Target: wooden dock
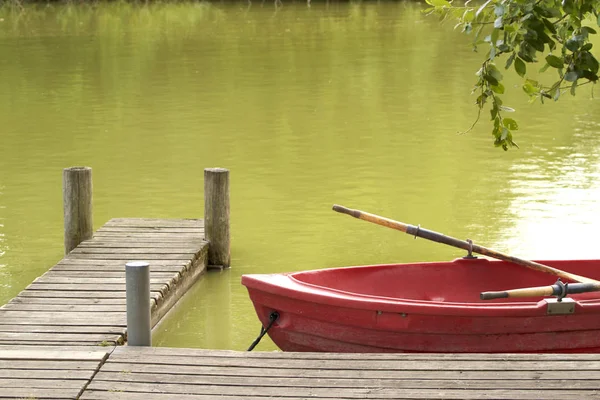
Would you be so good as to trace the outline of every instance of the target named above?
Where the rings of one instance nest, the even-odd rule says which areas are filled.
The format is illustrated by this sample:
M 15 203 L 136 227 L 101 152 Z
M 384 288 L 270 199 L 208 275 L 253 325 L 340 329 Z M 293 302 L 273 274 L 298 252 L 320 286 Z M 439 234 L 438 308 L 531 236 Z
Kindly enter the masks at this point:
M 93 238 L 82 243 L 47 272 L 38 278 L 15 298 L 0 308 L 0 345 L 103 345 L 124 343 L 126 333 L 126 319 L 125 264 L 129 261 L 141 259 L 150 263 L 151 278 L 152 318 L 154 324 L 165 314 L 206 269 L 207 243 L 204 239 L 203 220 L 112 219 L 96 232 Z
M 311 399 L 323 400 L 378 399 L 458 399 L 471 400 L 490 399 L 531 400 L 600 399 L 600 355 L 590 354 L 573 355 L 423 354 L 359 354 L 262 352 L 257 353 L 166 348 L 131 347 L 117 347 L 102 366 L 82 395 L 81 400 L 156 400 L 179 399 L 263 400 L 270 399 L 292 400 Z

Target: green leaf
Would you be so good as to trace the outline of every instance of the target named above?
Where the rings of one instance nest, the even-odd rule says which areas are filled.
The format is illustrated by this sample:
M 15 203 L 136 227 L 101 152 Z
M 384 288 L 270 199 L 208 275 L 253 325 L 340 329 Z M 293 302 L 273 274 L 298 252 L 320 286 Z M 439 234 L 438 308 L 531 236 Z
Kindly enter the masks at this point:
M 483 77 L 491 86 L 497 86 L 499 83 L 497 79 L 491 75 L 489 74 L 484 74 Z
M 556 29 L 553 23 L 548 20 L 549 19 L 543 18 L 542 20 L 547 29 L 552 33 L 555 34 L 557 33 Z
M 518 125 L 516 121 L 514 119 L 510 118 L 504 118 L 503 121 L 504 126 L 510 130 L 518 130 Z
M 550 54 L 545 58 L 548 64 L 553 67 L 556 68 L 562 68 L 564 67 L 564 63 L 562 59 L 556 56 Z
M 564 76 L 564 80 L 571 82 L 575 82 L 579 77 L 579 74 L 575 71 L 568 71 Z
M 565 47 L 569 50 L 573 52 L 577 51 L 581 46 L 581 41 L 576 38 L 572 38 L 566 41 Z
M 554 92 L 553 97 L 552 95 L 554 101 L 558 101 L 558 100 L 560 96 L 561 92 L 559 87 L 556 87 L 554 90 Z
M 515 71 L 522 77 L 524 77 L 526 73 L 526 66 L 524 62 L 518 56 L 515 60 L 514 65 L 515 63 Z
M 584 34 L 588 35 L 589 34 L 596 34 L 597 32 L 593 29 L 590 27 L 584 26 L 586 27 L 582 27 L 581 30 Z
M 435 7 L 449 7 L 452 5 L 446 0 L 426 0 L 427 4 L 431 5 Z
M 493 92 L 494 92 L 498 94 L 503 94 L 505 91 L 505 87 L 500 83 L 498 83 L 498 85 L 491 86 Z
M 505 69 L 508 69 L 512 64 L 515 59 L 516 55 L 516 54 L 514 51 L 509 57 L 506 62 L 505 67 Z
M 586 43 L 586 44 L 582 46 L 580 50 L 583 51 L 589 51 L 593 46 L 593 44 L 591 43 Z
M 500 72 L 496 67 L 495 65 L 490 63 L 487 67 L 487 73 L 493 77 L 498 81 L 502 80 L 503 78 L 502 74 Z
M 570 94 L 573 96 L 575 96 L 576 86 L 577 88 L 577 83 L 576 81 L 572 83 L 570 90 Z

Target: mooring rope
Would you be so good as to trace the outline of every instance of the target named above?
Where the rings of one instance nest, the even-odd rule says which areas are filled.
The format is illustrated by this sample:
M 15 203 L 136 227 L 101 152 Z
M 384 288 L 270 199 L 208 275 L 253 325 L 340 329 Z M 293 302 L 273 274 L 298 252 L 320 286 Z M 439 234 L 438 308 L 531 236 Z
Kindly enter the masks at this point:
M 250 346 L 247 350 L 248 351 L 252 351 L 261 340 L 263 337 L 269 330 L 273 325 L 275 322 L 279 317 L 279 313 L 275 311 L 269 315 L 269 322 L 266 328 L 262 326 L 261 327 L 261 331 L 259 335 Z

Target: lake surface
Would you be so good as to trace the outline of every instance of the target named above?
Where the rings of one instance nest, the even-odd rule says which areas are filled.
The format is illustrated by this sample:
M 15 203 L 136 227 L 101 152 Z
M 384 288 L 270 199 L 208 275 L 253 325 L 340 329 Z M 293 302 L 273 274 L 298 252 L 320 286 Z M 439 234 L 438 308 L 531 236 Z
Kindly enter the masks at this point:
M 463 252 L 331 212 L 334 203 L 369 211 L 527 258 L 600 258 L 597 231 L 600 214 L 600 103 L 583 87 L 576 97 L 565 96 L 557 103 L 529 105 L 514 73 L 506 73 L 511 93 L 503 102 L 516 108 L 521 130 L 514 136 L 521 149 L 505 152 L 494 147 L 486 112 L 474 131 L 461 135 L 477 117 L 471 90 L 480 55 L 472 52 L 468 37 L 421 14 L 421 5 L 412 2 L 307 4 L 285 2 L 279 9 L 273 3 L 132 5 L 124 3 L 27 7 L 23 12 L 4 7 L 0 16 L 0 305 L 8 301 L 62 258 L 62 168 L 80 164 L 94 168 L 94 222 L 96 229 L 113 217 L 201 218 L 203 214 L 203 168 L 224 167 L 231 169 L 232 269 L 205 275 L 154 332 L 154 345 L 244 350 L 258 334 L 260 326 L 239 277 L 246 273 L 270 273 L 360 264 L 444 260 L 464 256 Z M 257 350 L 276 350 L 270 341 L 264 339 Z

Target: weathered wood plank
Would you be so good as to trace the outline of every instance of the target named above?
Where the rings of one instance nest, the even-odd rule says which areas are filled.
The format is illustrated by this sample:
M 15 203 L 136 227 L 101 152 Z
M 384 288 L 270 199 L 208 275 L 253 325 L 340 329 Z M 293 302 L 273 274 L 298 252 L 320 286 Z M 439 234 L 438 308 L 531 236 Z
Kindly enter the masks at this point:
M 143 254 L 143 257 L 131 254 L 128 256 L 122 253 L 110 254 L 91 254 L 85 253 L 83 254 L 70 252 L 68 259 L 75 260 L 85 259 L 114 260 L 119 260 L 124 264 L 132 260 L 133 258 L 138 259 L 142 258 L 152 264 L 156 260 L 186 260 L 191 259 L 196 255 L 193 253 L 165 254 Z
M 361 389 L 374 388 L 411 389 L 425 388 L 464 389 L 504 389 L 551 390 L 568 388 L 572 390 L 597 390 L 600 386 L 600 379 L 581 379 L 577 380 L 555 379 L 516 379 L 508 380 L 491 378 L 464 380 L 460 378 L 450 379 L 438 379 L 422 376 L 416 379 L 405 378 L 402 373 L 398 374 L 396 379 L 369 379 L 359 378 L 350 373 L 344 378 L 324 378 L 320 379 L 300 377 L 288 377 L 284 378 L 268 376 L 256 377 L 262 387 L 280 387 L 284 385 L 291 388 L 311 387 L 318 388 L 354 388 Z M 100 371 L 93 380 L 98 381 L 108 381 L 155 384 L 211 385 L 228 386 L 249 386 L 248 377 L 242 376 L 211 376 L 162 374 L 123 373 L 117 374 Z M 600 376 L 598 371 L 596 378 Z
M 81 291 L 83 290 L 75 291 L 61 291 L 59 290 L 55 291 L 33 290 L 25 290 L 18 295 L 21 297 L 31 297 L 54 298 L 79 298 L 110 299 L 112 298 L 125 299 L 125 291 Z M 150 293 L 153 295 L 161 295 L 160 292 L 155 291 Z
M 96 231 L 102 233 L 112 232 L 123 233 L 164 233 L 187 234 L 201 234 L 204 232 L 204 228 L 194 226 L 184 227 L 150 227 L 114 226 L 103 226 Z
M 36 376 L 40 371 L 45 370 L 61 372 L 70 370 L 77 371 L 83 371 L 91 377 L 90 371 L 94 372 L 99 365 L 99 361 L 84 361 L 80 360 L 72 361 L 66 361 L 53 359 L 45 360 L 28 360 L 14 359 L 6 360 L 0 359 L 0 370 L 7 374 L 13 369 L 29 371 Z
M 0 332 L 0 341 L 16 343 L 19 342 L 29 342 L 34 341 L 42 343 L 45 341 L 62 342 L 77 342 L 81 343 L 85 342 L 94 343 L 100 343 L 105 340 L 115 342 L 119 340 L 120 335 L 93 334 L 87 333 L 72 333 L 50 332 L 45 333 L 37 332 Z
M 70 380 L 58 379 L 50 381 L 46 379 L 26 378 L 17 379 L 13 378 L 0 378 L 0 388 L 4 389 L 5 388 L 45 388 L 78 389 L 83 387 L 87 382 L 87 380 Z
M 88 305 L 66 304 L 47 304 L 39 303 L 35 304 L 11 303 L 5 305 L 0 308 L 1 309 L 16 311 L 29 311 L 52 312 L 64 311 L 67 312 L 97 312 L 101 313 L 108 312 L 126 312 L 126 304 L 98 304 Z
M 119 298 L 65 298 L 55 297 L 51 298 L 29 297 L 23 297 L 19 296 L 11 300 L 7 305 L 20 304 L 28 305 L 41 304 L 64 305 L 125 305 L 126 301 L 125 297 Z
M 69 285 L 74 284 L 79 285 L 104 284 L 108 284 L 112 285 L 119 284 L 125 285 L 125 276 L 119 277 L 87 277 L 83 276 L 73 277 L 57 276 L 54 274 L 39 277 L 33 281 L 36 284 L 65 284 Z M 165 282 L 164 278 L 155 277 L 151 272 L 150 282 L 154 285 L 166 285 L 168 281 Z M 169 280 L 178 276 L 178 274 L 170 274 Z
M 104 360 L 109 351 L 108 349 L 96 348 L 86 348 L 86 350 L 66 350 L 63 348 L 55 348 L 41 346 L 35 349 L 32 349 L 20 347 L 16 347 L 13 349 L 0 349 L 0 360 L 50 360 L 54 361 L 58 360 L 69 361 L 95 361 L 99 362 Z
M 81 269 L 79 270 L 53 270 L 51 274 L 42 275 L 43 280 L 54 278 L 89 278 L 93 279 L 104 278 L 125 278 L 125 271 L 85 271 L 85 269 Z M 169 279 L 180 276 L 179 271 L 169 272 L 153 271 L 151 273 L 151 278 L 156 279 Z
M 453 361 L 504 361 L 508 362 L 533 361 L 539 362 L 562 361 L 600 361 L 600 353 L 583 353 L 547 354 L 523 353 L 519 354 L 487 353 L 362 353 L 330 353 L 308 352 L 283 352 L 279 351 L 265 352 L 244 352 L 228 350 L 193 349 L 162 347 L 153 347 L 149 348 L 137 347 L 122 347 L 117 350 L 111 359 L 117 359 L 122 355 L 128 356 L 134 354 L 171 356 L 176 357 L 191 357 L 196 358 L 200 357 L 217 358 L 273 359 L 288 360 L 323 360 L 376 361 Z
M 491 371 L 438 370 L 434 369 L 425 371 L 421 370 L 380 370 L 374 369 L 362 370 L 328 369 L 326 362 L 323 369 L 315 369 L 270 367 L 270 363 L 266 362 L 261 366 L 244 367 L 228 366 L 202 366 L 179 365 L 168 368 L 161 364 L 123 363 L 109 362 L 102 367 L 104 380 L 120 380 L 119 374 L 127 373 L 157 375 L 184 375 L 229 377 L 229 376 L 261 379 L 267 377 L 282 379 L 290 378 L 333 379 L 364 379 L 373 380 L 396 379 L 421 379 L 425 378 L 442 380 L 447 379 L 455 380 L 462 379 L 466 380 L 487 379 L 517 380 L 526 379 L 561 379 L 574 380 L 594 378 L 598 379 L 600 372 L 594 370 L 584 374 L 577 370 L 561 371 L 552 370 L 516 371 L 499 370 Z M 355 358 L 354 362 L 361 362 Z
M 395 360 L 365 360 L 358 358 L 353 363 L 348 360 L 337 360 L 333 359 L 327 361 L 327 369 L 353 370 L 357 369 L 364 370 L 372 369 L 377 370 L 393 370 L 397 371 L 412 370 L 462 370 L 466 371 L 473 370 L 534 370 L 546 368 L 553 368 L 559 370 L 573 369 L 586 370 L 600 370 L 600 360 L 580 361 L 555 361 L 544 363 L 537 361 L 523 361 L 512 363 L 493 361 L 454 360 L 450 362 L 441 362 L 437 360 L 429 361 L 425 360 L 411 361 L 399 359 Z M 115 351 L 111 357 L 111 363 L 120 361 L 169 365 L 194 365 L 217 366 L 246 367 L 257 367 L 264 366 L 266 362 L 271 368 L 289 368 L 322 369 L 324 360 L 320 360 L 283 358 L 266 360 L 266 359 L 240 357 L 236 358 L 198 357 L 186 357 L 179 355 L 159 355 L 126 353 Z
M 42 283 L 34 282 L 27 287 L 27 290 L 32 291 L 79 291 L 102 292 L 114 292 L 125 291 L 125 283 L 119 284 L 85 283 Z M 155 284 L 151 283 L 150 288 L 152 292 L 161 292 L 168 289 L 168 285 L 163 283 Z
M 168 219 L 146 218 L 112 218 L 103 225 L 110 227 L 115 226 L 122 227 L 122 226 L 129 227 L 131 226 L 140 227 L 203 227 L 205 222 L 201 219 Z
M 96 366 L 95 362 L 92 367 L 87 370 L 71 368 L 69 369 L 55 369 L 55 366 L 59 366 L 61 363 L 54 362 L 54 363 L 48 365 L 43 369 L 15 369 L 3 368 L 0 363 L 0 378 L 9 379 L 17 379 L 30 378 L 52 380 L 89 380 Z M 74 362 L 72 367 L 75 367 Z
M 87 388 L 91 390 L 107 390 L 127 392 L 142 392 L 167 393 L 172 395 L 191 394 L 228 395 L 233 396 L 260 395 L 265 397 L 294 396 L 319 397 L 337 399 L 341 398 L 358 399 L 395 399 L 404 398 L 427 399 L 479 399 L 483 398 L 504 399 L 518 399 L 529 400 L 536 395 L 536 390 L 518 389 L 499 389 L 491 388 L 483 390 L 472 390 L 461 388 L 437 388 L 421 387 L 397 388 L 381 387 L 376 389 L 370 388 L 347 388 L 289 387 L 284 382 L 278 387 L 261 386 L 259 382 L 245 386 L 229 386 L 207 385 L 142 383 L 134 382 L 98 381 L 94 379 Z M 579 398 L 590 399 L 600 395 L 600 390 L 577 390 L 553 389 L 544 392 L 544 398 L 550 399 Z
M 157 239 L 172 242 L 180 242 L 186 240 L 192 241 L 193 240 L 204 239 L 204 234 L 198 232 L 186 233 L 154 232 L 140 232 L 136 233 L 132 232 L 129 233 L 125 232 L 97 232 L 93 235 L 95 239 L 110 241 L 116 241 L 124 239 L 153 240 Z
M 202 247 L 205 243 L 201 240 L 187 240 L 165 241 L 158 238 L 154 240 L 129 240 L 125 239 L 115 240 L 105 240 L 97 238 L 80 243 L 81 244 L 77 247 L 81 249 L 98 248 L 124 248 L 147 249 L 152 249 L 167 248 L 183 252 L 195 251 Z
M 0 399 L 18 399 L 22 400 L 55 399 L 76 399 L 81 389 L 75 388 L 67 390 L 63 389 L 45 388 L 5 388 L 0 393 Z
M 173 398 L 171 394 L 159 393 L 118 392 L 86 390 L 80 400 L 169 400 Z M 220 395 L 216 397 L 213 395 L 206 395 L 198 394 L 190 395 L 182 394 L 177 396 L 177 399 L 190 400 L 265 400 L 266 397 L 257 395 L 237 396 L 228 396 Z M 288 396 L 282 397 L 273 396 L 267 398 L 271 400 L 323 400 L 326 398 L 318 397 L 292 397 Z M 350 399 L 339 398 L 336 400 L 348 400 Z
M 89 267 L 116 266 L 125 269 L 125 264 L 120 260 L 84 259 L 86 258 L 75 259 L 67 258 L 63 258 L 51 269 L 53 270 L 57 267 L 65 267 L 62 269 L 77 267 L 82 268 L 95 269 Z M 168 267 L 187 267 L 192 264 L 191 260 L 155 260 L 152 264 L 153 266 Z
M 189 257 L 193 257 L 199 249 L 196 247 L 190 246 L 142 248 L 120 247 L 105 246 L 101 247 L 88 247 L 84 246 L 82 247 L 78 247 L 71 251 L 69 257 L 85 254 L 90 255 L 96 255 L 100 254 L 105 255 L 116 255 L 129 256 L 136 255 L 134 256 L 142 255 L 145 257 L 152 255 L 179 255 L 183 254 Z
M 42 325 L 26 324 L 16 325 L 0 324 L 0 332 L 8 332 L 53 333 L 60 333 L 81 334 L 85 333 L 92 334 L 102 334 L 110 336 L 113 335 L 123 335 L 125 332 L 125 326 L 90 326 L 88 325 L 84 326 Z

